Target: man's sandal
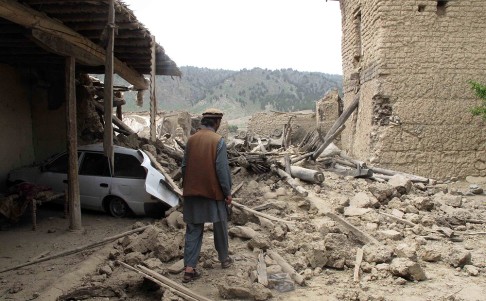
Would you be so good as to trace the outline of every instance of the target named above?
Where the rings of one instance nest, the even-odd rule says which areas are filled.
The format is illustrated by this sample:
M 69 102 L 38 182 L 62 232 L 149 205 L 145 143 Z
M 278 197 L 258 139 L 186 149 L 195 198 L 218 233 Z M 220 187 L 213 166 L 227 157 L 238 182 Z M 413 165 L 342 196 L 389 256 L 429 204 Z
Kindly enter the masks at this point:
M 231 257 L 228 257 L 228 258 L 221 262 L 221 267 L 224 269 L 228 268 L 232 266 L 234 261 Z
M 193 272 L 184 272 L 184 275 L 182 281 L 183 283 L 187 283 L 194 280 L 198 279 L 201 275 L 202 274 L 198 273 L 194 268 Z

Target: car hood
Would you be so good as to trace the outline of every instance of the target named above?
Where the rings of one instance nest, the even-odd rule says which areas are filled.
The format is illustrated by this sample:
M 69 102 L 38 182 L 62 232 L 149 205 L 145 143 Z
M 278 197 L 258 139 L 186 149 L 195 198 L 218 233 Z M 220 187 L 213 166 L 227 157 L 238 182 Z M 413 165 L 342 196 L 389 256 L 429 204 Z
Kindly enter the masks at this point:
M 145 188 L 148 193 L 153 196 L 157 198 L 163 202 L 173 207 L 179 205 L 179 198 L 177 194 L 171 190 L 166 182 L 165 177 L 158 170 L 154 168 L 151 164 L 150 158 L 146 155 L 144 151 L 139 150 L 143 157 L 143 161 L 141 165 L 147 170 L 147 175 L 145 183 Z

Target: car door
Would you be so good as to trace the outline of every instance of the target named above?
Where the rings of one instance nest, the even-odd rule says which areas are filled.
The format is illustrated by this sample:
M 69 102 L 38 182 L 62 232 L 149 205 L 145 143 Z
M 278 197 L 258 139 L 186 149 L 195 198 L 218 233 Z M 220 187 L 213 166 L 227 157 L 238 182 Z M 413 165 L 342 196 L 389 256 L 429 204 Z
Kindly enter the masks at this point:
M 64 192 L 67 187 L 68 155 L 66 152 L 61 155 L 42 167 L 42 171 L 37 181 L 38 184 L 47 186 L 52 188 L 53 191 L 60 193 Z M 79 159 L 79 152 L 78 157 Z
M 110 171 L 108 159 L 103 153 L 93 152 L 84 152 L 83 157 L 82 155 L 78 178 L 79 180 L 80 198 L 81 206 L 84 208 L 96 210 L 103 210 L 102 202 L 104 197 L 110 193 L 111 185 L 112 181 Z

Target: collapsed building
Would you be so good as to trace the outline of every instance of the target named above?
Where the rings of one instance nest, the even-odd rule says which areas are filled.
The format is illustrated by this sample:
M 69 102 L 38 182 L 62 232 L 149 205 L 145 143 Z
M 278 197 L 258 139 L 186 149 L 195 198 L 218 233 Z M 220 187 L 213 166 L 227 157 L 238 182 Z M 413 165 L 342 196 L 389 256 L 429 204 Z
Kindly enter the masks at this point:
M 485 11 L 486 2 L 480 0 L 470 1 L 419 1 L 363 0 L 359 1 L 341 0 L 343 34 L 342 43 L 344 104 L 348 106 L 355 98 L 359 98 L 358 110 L 348 122 L 342 136 L 343 147 L 351 155 L 362 160 L 394 169 L 430 177 L 441 178 L 453 176 L 486 175 L 486 140 L 485 121 L 471 115 L 470 108 L 478 104 L 468 80 L 484 82 L 485 59 L 484 42 L 480 37 L 486 23 Z

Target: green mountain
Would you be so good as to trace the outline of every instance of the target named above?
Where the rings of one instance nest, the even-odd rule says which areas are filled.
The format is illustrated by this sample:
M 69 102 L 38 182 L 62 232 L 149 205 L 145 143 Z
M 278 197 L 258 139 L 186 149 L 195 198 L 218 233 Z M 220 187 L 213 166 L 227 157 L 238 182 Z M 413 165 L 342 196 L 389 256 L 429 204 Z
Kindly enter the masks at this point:
M 158 109 L 166 111 L 179 110 L 184 110 L 189 112 L 198 113 L 209 107 L 216 107 L 224 111 L 230 119 L 238 118 L 251 115 L 256 112 L 267 110 L 285 111 L 315 110 L 315 101 L 323 97 L 328 90 L 335 88 L 342 92 L 342 76 L 315 72 L 302 72 L 291 69 L 272 70 L 257 68 L 249 70 L 245 69 L 237 71 L 191 67 L 180 67 L 183 74 L 181 78 L 173 78 L 166 76 L 157 76 L 156 83 L 156 96 Z M 142 108 L 136 105 L 136 92 L 125 92 L 126 105 L 122 108 L 125 112 L 144 111 L 149 111 L 149 94 L 147 90 L 144 94 L 144 100 Z M 115 84 L 122 84 L 121 79 L 116 77 Z

